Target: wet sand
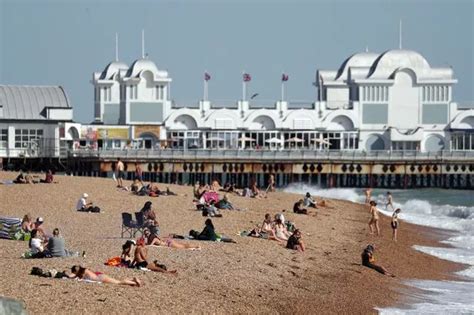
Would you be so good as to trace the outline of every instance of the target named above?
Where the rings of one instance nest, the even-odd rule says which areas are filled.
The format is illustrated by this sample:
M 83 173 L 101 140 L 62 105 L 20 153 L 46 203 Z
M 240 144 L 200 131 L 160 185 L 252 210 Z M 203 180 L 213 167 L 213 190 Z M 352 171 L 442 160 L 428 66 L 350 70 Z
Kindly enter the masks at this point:
M 29 313 L 70 314 L 122 312 L 136 314 L 146 311 L 169 314 L 196 313 L 257 313 L 261 314 L 280 313 L 375 313 L 374 308 L 405 303 L 416 296 L 416 291 L 403 285 L 403 281 L 410 279 L 453 279 L 452 271 L 461 270 L 462 266 L 415 251 L 411 245 L 440 246 L 439 241 L 446 232 L 401 222 L 398 243 L 392 242 L 389 218 L 381 217 L 381 237 L 368 234 L 369 213 L 365 206 L 345 201 L 329 200 L 328 207 L 319 209 L 316 216 L 292 214 L 292 205 L 302 196 L 280 192 L 270 193 L 268 199 L 253 199 L 230 195 L 231 203 L 247 211 L 223 211 L 224 217 L 212 219 L 217 231 L 236 240 L 237 244 L 189 241 L 202 247 L 201 251 L 178 250 L 158 247 L 149 247 L 150 257 L 179 272 L 176 276 L 130 269 L 109 267 L 103 264 L 107 259 L 119 255 L 125 239 L 121 239 L 121 212 L 137 212 L 147 200 L 151 200 L 160 223 L 161 235 L 173 233 L 186 235 L 190 229 L 201 230 L 205 220 L 192 204 L 192 187 L 169 185 L 170 189 L 181 196 L 140 197 L 116 188 L 112 179 L 56 176 L 57 184 L 13 185 L 0 185 L 0 215 L 20 218 L 26 213 L 45 218 L 45 228 L 50 231 L 58 226 L 66 240 L 67 248 L 87 252 L 86 258 L 21 259 L 20 255 L 27 250 L 27 242 L 0 239 L 0 295 L 23 301 Z M 265 213 L 275 214 L 286 208 L 285 217 L 302 230 L 307 249 L 304 254 L 285 249 L 276 242 L 237 235 L 239 231 L 248 230 L 262 222 Z M 44 278 L 29 275 L 31 268 L 37 266 L 46 269 L 68 270 L 73 264 L 80 264 L 95 271 L 100 271 L 117 278 L 139 277 L 144 285 L 138 288 Z M 369 243 L 376 244 L 375 260 L 395 274 L 395 278 L 387 277 L 360 265 L 360 252 Z M 83 192 L 87 192 L 92 200 L 106 212 L 99 214 L 81 213 L 74 211 L 76 202 Z M 1 172 L 0 180 L 13 179 L 17 174 Z

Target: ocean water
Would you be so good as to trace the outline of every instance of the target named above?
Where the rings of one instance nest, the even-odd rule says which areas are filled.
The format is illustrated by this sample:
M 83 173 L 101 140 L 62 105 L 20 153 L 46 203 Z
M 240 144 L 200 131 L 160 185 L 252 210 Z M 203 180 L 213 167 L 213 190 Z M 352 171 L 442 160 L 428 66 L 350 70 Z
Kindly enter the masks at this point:
M 418 295 L 415 303 L 402 308 L 391 308 L 377 309 L 382 314 L 474 314 L 474 195 L 473 191 L 429 189 L 416 189 L 414 190 L 391 190 L 395 208 L 401 208 L 400 219 L 413 223 L 426 226 L 445 229 L 453 232 L 443 242 L 451 245 L 451 248 L 428 247 L 414 245 L 415 249 L 445 260 L 467 264 L 468 268 L 457 273 L 462 277 L 460 281 L 444 281 L 410 280 L 405 283 L 423 291 L 421 299 Z M 304 184 L 291 184 L 284 191 L 302 194 L 309 192 L 313 195 L 329 198 L 342 199 L 362 203 L 365 199 L 362 189 L 346 188 L 323 189 L 318 187 Z M 387 190 L 373 189 L 372 196 L 377 202 L 382 213 L 391 216 L 393 210 L 385 208 L 386 194 Z

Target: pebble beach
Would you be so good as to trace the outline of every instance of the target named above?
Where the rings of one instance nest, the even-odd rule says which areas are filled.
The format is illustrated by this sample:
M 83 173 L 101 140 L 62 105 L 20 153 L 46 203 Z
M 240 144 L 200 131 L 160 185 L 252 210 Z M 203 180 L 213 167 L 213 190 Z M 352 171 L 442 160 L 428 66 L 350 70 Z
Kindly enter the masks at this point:
M 309 216 L 292 213 L 293 204 L 303 196 L 279 191 L 268 194 L 268 198 L 258 199 L 229 195 L 231 202 L 245 211 L 222 211 L 224 217 L 212 219 L 217 231 L 234 239 L 237 243 L 185 241 L 201 245 L 201 251 L 180 250 L 163 247 L 149 247 L 150 258 L 178 271 L 176 276 L 139 270 L 105 266 L 104 261 L 121 253 L 121 246 L 128 237 L 121 238 L 121 212 L 138 212 L 146 201 L 152 201 L 160 226 L 162 236 L 171 233 L 187 235 L 190 229 L 203 229 L 205 219 L 192 203 L 192 186 L 158 185 L 163 189 L 169 188 L 179 196 L 142 197 L 116 188 L 113 179 L 99 178 L 56 176 L 57 184 L 0 185 L 0 216 L 22 218 L 27 212 L 34 218 L 43 216 L 47 232 L 59 227 L 68 249 L 86 252 L 86 257 L 35 259 L 24 259 L 20 257 L 28 248 L 27 242 L 0 239 L 0 295 L 23 301 L 29 314 L 109 314 L 113 312 L 136 314 L 147 312 L 162 314 L 245 314 L 348 313 L 359 314 L 376 313 L 376 308 L 405 304 L 417 298 L 417 291 L 402 284 L 404 280 L 415 279 L 452 280 L 454 271 L 462 269 L 462 265 L 442 260 L 414 250 L 412 245 L 441 246 L 438 241 L 448 232 L 401 222 L 398 242 L 392 242 L 389 218 L 381 217 L 381 236 L 369 235 L 368 222 L 369 214 L 366 206 L 352 202 L 329 199 L 327 205 Z M 288 250 L 274 241 L 240 236 L 241 231 L 251 229 L 262 222 L 265 213 L 275 214 L 283 211 L 287 220 L 291 221 L 302 231 L 306 249 L 304 253 Z M 69 269 L 76 263 L 93 270 L 102 272 L 119 279 L 137 277 L 144 283 L 141 287 L 128 287 L 61 279 L 40 278 L 29 274 L 32 267 L 61 270 Z M 368 243 L 376 244 L 375 261 L 395 274 L 395 278 L 388 277 L 360 265 L 360 254 Z M 81 213 L 74 210 L 77 201 L 84 192 L 88 193 L 91 200 L 103 210 L 101 214 Z M 0 180 L 13 180 L 16 173 L 0 172 Z

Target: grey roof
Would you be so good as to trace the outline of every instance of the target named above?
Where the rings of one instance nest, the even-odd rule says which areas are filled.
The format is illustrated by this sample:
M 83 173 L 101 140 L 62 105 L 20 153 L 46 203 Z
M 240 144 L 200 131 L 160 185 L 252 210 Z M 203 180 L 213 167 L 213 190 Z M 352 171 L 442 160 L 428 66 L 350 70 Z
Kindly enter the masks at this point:
M 0 106 L 3 107 L 3 114 L 2 119 L 25 120 L 46 120 L 46 107 L 71 108 L 66 94 L 62 87 L 58 86 L 24 86 L 0 85 Z

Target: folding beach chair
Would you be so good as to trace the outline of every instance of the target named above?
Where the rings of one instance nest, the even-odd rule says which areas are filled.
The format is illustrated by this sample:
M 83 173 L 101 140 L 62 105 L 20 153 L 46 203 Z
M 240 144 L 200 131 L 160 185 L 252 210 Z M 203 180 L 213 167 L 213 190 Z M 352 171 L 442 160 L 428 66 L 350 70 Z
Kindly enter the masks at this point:
M 138 231 L 143 234 L 143 230 L 145 227 L 145 225 L 144 216 L 142 212 L 135 212 L 136 224 L 136 229 L 135 234 Z
M 133 216 L 129 213 L 124 212 L 123 214 L 122 212 L 122 228 L 121 235 L 122 239 L 125 233 L 129 233 L 130 237 L 130 238 L 135 237 L 135 235 L 138 229 L 137 223 L 133 221 L 132 217 Z

